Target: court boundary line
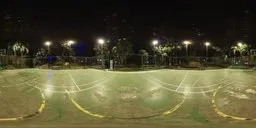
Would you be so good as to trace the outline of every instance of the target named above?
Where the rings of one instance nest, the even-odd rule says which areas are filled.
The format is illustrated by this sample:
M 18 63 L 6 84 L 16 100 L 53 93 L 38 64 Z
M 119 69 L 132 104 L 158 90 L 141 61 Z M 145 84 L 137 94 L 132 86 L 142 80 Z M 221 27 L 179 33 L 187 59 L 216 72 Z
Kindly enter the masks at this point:
M 191 94 L 196 93 L 205 93 L 212 92 L 216 90 L 218 90 L 216 89 L 218 88 L 209 90 L 205 91 L 195 92 L 190 91 L 186 92 L 176 91 L 178 90 L 168 88 L 160 84 L 156 83 L 153 81 L 147 78 L 144 79 L 148 80 L 151 84 L 152 83 L 162 88 L 172 92 L 188 94 L 193 93 Z M 235 81 L 234 80 L 232 81 L 225 82 L 227 83 L 224 87 L 228 86 L 234 83 Z
M 111 76 L 105 79 L 100 83 L 98 83 L 94 85 L 87 88 L 76 91 L 69 91 L 69 93 L 76 93 L 86 91 L 98 86 L 104 83 L 114 77 L 116 76 L 114 75 Z M 66 93 L 65 89 L 64 91 L 60 91 L 50 90 L 44 89 L 37 86 L 31 85 L 31 82 L 29 86 L 36 87 L 34 88 L 40 89 L 46 92 L 60 93 L 64 94 L 62 93 Z M 35 84 L 39 84 L 37 83 L 35 82 Z M 72 86 L 70 87 L 75 87 L 73 86 Z
M 159 114 L 149 116 L 139 117 L 124 118 L 112 116 L 99 114 L 94 113 L 87 110 L 74 100 L 67 89 L 65 89 L 66 93 L 68 94 L 69 98 L 74 105 L 81 111 L 91 116 L 99 118 L 103 118 L 116 119 L 143 119 L 152 117 L 161 116 L 167 116 L 171 114 L 180 108 L 184 103 L 187 98 L 187 96 L 183 94 L 184 95 L 181 101 L 176 104 L 175 106 L 170 109 Z
M 188 77 L 189 71 L 187 72 L 186 73 L 184 77 L 177 88 L 176 87 L 176 91 L 179 89 L 186 79 Z
M 215 87 L 219 85 L 220 84 L 226 83 L 231 81 L 233 80 L 228 80 L 231 78 L 226 78 L 219 80 L 218 83 L 210 84 L 207 86 L 192 87 L 179 87 L 184 89 L 189 88 L 197 89 L 200 88 L 198 89 L 202 88 L 200 89 L 204 88 Z M 155 81 L 157 81 L 163 84 L 163 85 L 167 85 L 171 87 L 178 87 L 176 85 L 172 85 L 171 83 L 171 85 L 167 83 L 163 82 L 160 80 L 156 79 L 152 77 L 149 78 L 151 78 Z
M 15 121 L 22 120 L 34 117 L 37 115 L 41 114 L 43 111 L 45 107 L 46 103 L 46 101 L 44 93 L 40 90 L 41 94 L 41 96 L 42 100 L 40 105 L 36 112 L 34 112 L 34 113 L 23 116 L 17 117 L 4 118 L 0 118 L 0 122 L 3 121 Z
M 217 90 L 214 91 L 212 98 L 212 106 L 215 112 L 220 116 L 224 118 L 226 118 L 230 119 L 230 118 L 235 120 L 248 121 L 256 121 L 256 118 L 251 118 L 241 117 L 229 115 L 219 110 L 216 104 L 216 99 L 215 101 L 216 97 L 216 96 L 219 90 L 223 88 L 225 88 L 220 85 Z
M 73 83 L 77 88 L 80 92 L 81 90 L 78 86 L 69 72 L 67 71 L 68 74 Z
M 218 83 L 210 84 L 206 84 L 207 86 L 192 87 L 195 88 L 207 88 L 215 86 L 220 84 L 223 83 L 224 80 L 228 80 L 225 78 L 231 73 L 229 73 L 225 75 L 223 79 L 221 79 L 218 81 L 216 82 Z M 146 77 L 150 77 L 150 78 L 154 79 L 154 80 L 166 85 L 174 87 L 177 87 L 177 85 L 164 82 L 152 76 L 146 75 Z M 191 88 L 189 87 L 180 87 L 183 88 Z M 207 83 L 209 83 L 208 81 Z
M 111 77 L 115 75 L 109 75 L 107 76 L 102 78 L 98 80 L 92 81 L 85 84 L 83 84 L 77 85 L 80 87 L 84 87 L 91 84 L 103 81 L 106 79 L 110 78 Z M 58 88 L 67 87 L 77 87 L 74 85 L 68 86 L 62 85 L 60 86 L 54 86 L 54 88 Z M 43 85 L 43 83 L 35 81 L 38 85 Z

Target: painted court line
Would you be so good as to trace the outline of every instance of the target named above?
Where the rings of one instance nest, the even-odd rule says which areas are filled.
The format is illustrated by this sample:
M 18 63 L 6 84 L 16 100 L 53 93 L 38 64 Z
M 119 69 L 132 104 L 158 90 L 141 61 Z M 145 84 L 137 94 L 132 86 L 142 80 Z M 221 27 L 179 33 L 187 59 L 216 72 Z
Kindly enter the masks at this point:
M 199 81 L 199 79 L 198 79 L 193 83 L 192 87 L 194 87 Z
M 81 90 L 74 80 L 70 73 L 67 71 L 68 74 L 70 78 L 74 84 L 78 89 L 80 92 Z
M 201 93 L 199 94 L 204 93 L 212 92 L 216 90 L 218 89 L 216 88 L 217 89 L 212 89 L 205 91 L 192 91 L 194 92 L 190 91 L 186 92 L 179 91 L 172 89 L 166 87 L 160 84 L 159 84 L 148 78 L 144 78 L 153 84 L 158 86 L 169 91 L 173 92 L 182 93 L 182 94 L 187 93 L 187 94 L 190 93 Z M 234 80 L 226 83 L 224 84 L 227 84 L 221 87 L 224 87 L 229 86 L 235 83 L 237 81 Z
M 228 79 L 226 78 L 228 74 L 225 74 L 224 78 L 218 81 L 214 84 L 204 84 L 204 86 L 197 86 L 192 88 L 207 88 L 219 85 L 219 84 L 223 83 Z M 176 85 L 164 82 L 158 79 L 151 76 L 146 75 L 146 77 L 147 77 L 158 82 L 162 83 L 162 84 L 174 87 L 177 87 L 179 85 Z M 183 87 L 179 87 L 182 88 L 191 88 L 189 87 L 185 87 L 187 86 Z
M 106 79 L 103 79 L 105 80 L 101 82 L 90 87 L 86 88 L 76 91 L 69 91 L 69 93 L 75 93 L 79 92 L 86 91 L 95 87 L 99 86 L 103 84 L 115 76 L 115 75 L 112 76 Z M 40 88 L 40 87 L 29 84 L 28 85 L 38 89 L 40 90 L 40 89 L 46 92 L 62 93 L 66 93 L 66 91 L 58 91 L 54 90 L 44 89 Z M 63 86 L 64 88 L 66 87 L 64 86 Z
M 185 76 L 177 88 L 176 91 L 179 89 L 184 82 L 187 77 L 189 73 L 188 71 Z
M 230 118 L 235 120 L 250 121 L 256 121 L 256 118 L 252 118 L 242 117 L 230 115 L 225 113 L 218 109 L 217 105 L 216 104 L 216 96 L 218 92 L 221 88 L 224 88 L 221 86 L 220 85 L 214 93 L 213 92 L 212 101 L 212 106 L 214 110 L 219 116 L 230 119 Z

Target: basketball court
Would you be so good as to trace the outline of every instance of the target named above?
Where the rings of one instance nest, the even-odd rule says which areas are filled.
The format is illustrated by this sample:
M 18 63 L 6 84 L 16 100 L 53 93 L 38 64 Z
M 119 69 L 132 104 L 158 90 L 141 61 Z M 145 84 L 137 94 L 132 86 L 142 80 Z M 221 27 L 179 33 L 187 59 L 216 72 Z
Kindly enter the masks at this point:
M 29 122 L 34 125 L 43 124 L 47 125 L 68 124 L 85 124 L 112 123 L 125 124 L 134 122 L 143 124 L 162 125 L 198 125 L 202 124 L 209 125 L 216 123 L 220 126 L 220 122 L 234 122 L 239 124 L 245 122 L 252 122 L 256 121 L 255 111 L 256 105 L 256 72 L 247 70 L 233 70 L 229 69 L 207 70 L 159 70 L 135 72 L 127 72 L 107 71 L 92 69 L 62 70 L 24 69 L 18 70 L 5 70 L 0 73 L 0 123 L 8 124 L 14 121 L 18 124 L 23 124 L 25 122 Z

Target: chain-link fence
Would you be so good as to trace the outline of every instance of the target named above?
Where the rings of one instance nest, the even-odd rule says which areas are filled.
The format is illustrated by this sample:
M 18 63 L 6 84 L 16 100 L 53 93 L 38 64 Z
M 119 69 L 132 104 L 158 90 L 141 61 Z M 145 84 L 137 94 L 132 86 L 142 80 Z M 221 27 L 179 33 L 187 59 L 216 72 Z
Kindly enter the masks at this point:
M 8 69 L 17 68 L 32 68 L 34 66 L 33 63 L 33 59 L 32 57 L 22 56 L 11 56 L 1 55 L 0 58 L 0 67 L 3 68 L 10 68 Z
M 64 69 L 73 68 L 71 69 L 78 68 L 93 68 L 108 69 L 111 67 L 114 69 L 132 68 L 137 69 L 143 69 L 143 70 L 147 69 L 168 68 L 228 68 L 251 68 L 255 66 L 256 62 L 256 56 L 247 56 L 231 58 L 225 57 L 190 57 L 192 56 L 186 57 L 160 56 L 161 55 L 147 55 L 137 54 L 123 55 L 113 54 L 111 55 L 102 55 L 91 57 L 85 57 L 63 56 L 57 56 L 37 57 L 31 58 L 33 57 L 9 56 L 0 56 L 0 66 L 10 68 L 30 68 L 34 67 L 41 68 Z

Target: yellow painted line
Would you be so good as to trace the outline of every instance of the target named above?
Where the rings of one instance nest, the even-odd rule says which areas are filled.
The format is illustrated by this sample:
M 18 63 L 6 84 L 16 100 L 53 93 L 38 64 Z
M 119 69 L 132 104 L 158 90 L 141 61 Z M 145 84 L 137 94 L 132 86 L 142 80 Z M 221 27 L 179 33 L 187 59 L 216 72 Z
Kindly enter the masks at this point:
M 187 97 L 185 96 L 184 96 L 183 100 L 178 104 L 174 107 L 167 111 L 162 114 L 162 115 L 167 116 L 165 115 L 170 115 L 171 114 L 182 106 L 185 101 Z
M 85 109 L 76 102 L 70 95 L 69 91 L 66 89 L 65 90 L 67 93 L 70 99 L 75 106 L 81 111 L 91 116 L 101 118 L 116 118 L 114 117 L 101 115 L 99 114 L 95 114 Z M 179 104 L 178 104 L 174 107 L 167 111 L 161 114 L 161 115 L 165 115 L 164 116 L 172 114 L 173 112 L 180 108 L 185 101 L 187 97 L 185 95 L 183 99 Z
M 13 121 L 22 120 L 26 118 L 27 117 L 32 117 L 41 113 L 42 113 L 42 112 L 45 107 L 45 97 L 42 91 L 40 89 L 42 100 L 42 102 L 38 110 L 38 111 L 33 114 L 28 115 L 21 117 L 6 118 L 0 118 L 0 121 Z
M 96 114 L 94 114 L 87 110 L 86 110 L 77 103 L 76 102 L 76 101 L 71 98 L 72 103 L 80 110 L 85 113 L 92 116 L 102 118 L 107 117 L 102 115 Z
M 13 121 L 18 120 L 18 118 L 0 118 L 0 121 Z
M 44 93 L 41 92 L 42 100 L 43 98 L 42 104 L 41 104 L 39 109 L 38 110 L 39 113 L 43 113 L 42 112 L 45 107 L 45 98 Z
M 218 89 L 219 91 L 222 87 L 223 86 L 219 86 L 216 91 L 214 91 L 212 99 L 212 106 L 215 112 L 220 116 L 226 118 L 230 118 L 236 120 L 243 120 L 244 121 L 245 120 L 256 121 L 256 118 L 250 119 L 252 118 L 240 117 L 234 116 L 226 114 L 218 109 L 215 101 L 216 97 L 217 92 L 218 94 Z
M 67 93 L 70 99 L 75 106 L 81 111 L 91 116 L 101 118 L 107 117 L 108 116 L 98 115 L 100 114 L 95 114 L 87 110 L 86 110 L 77 103 L 70 95 L 68 90 L 66 88 L 65 90 Z

